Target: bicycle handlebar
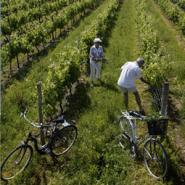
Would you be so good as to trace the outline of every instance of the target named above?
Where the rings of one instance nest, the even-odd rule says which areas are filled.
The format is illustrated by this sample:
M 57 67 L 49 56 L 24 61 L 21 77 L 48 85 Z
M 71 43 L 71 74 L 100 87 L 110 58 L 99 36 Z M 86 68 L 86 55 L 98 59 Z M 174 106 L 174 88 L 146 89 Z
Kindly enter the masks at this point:
M 139 113 L 135 111 L 126 111 L 121 113 L 123 114 L 123 115 L 129 119 L 138 119 L 144 121 L 146 117 L 147 116 L 144 116 Z
M 168 120 L 168 118 L 166 117 L 161 116 L 156 118 L 154 116 L 154 118 L 149 116 L 145 116 L 135 111 L 126 111 L 121 113 L 128 119 L 137 119 L 142 121 L 146 121 L 150 122 L 151 120 L 155 121 L 162 120 Z
M 34 124 L 36 123 L 31 121 L 27 118 L 26 113 L 28 112 L 26 108 L 24 112 L 21 112 L 20 116 L 22 117 L 29 123 L 33 126 L 37 128 L 47 127 L 51 127 L 55 125 L 47 124 L 42 125 L 44 124 L 42 123 L 38 123 Z M 63 115 L 57 119 L 54 119 L 56 120 L 49 122 L 52 123 L 57 124 L 63 122 L 67 123 L 68 122 L 64 119 L 64 115 Z
M 26 117 L 27 109 L 22 113 L 22 111 L 20 115 L 22 117 L 29 123 L 33 126 L 37 128 L 41 128 L 42 127 L 42 123 L 41 122 L 39 126 L 39 124 L 35 124 L 35 123 L 31 121 Z

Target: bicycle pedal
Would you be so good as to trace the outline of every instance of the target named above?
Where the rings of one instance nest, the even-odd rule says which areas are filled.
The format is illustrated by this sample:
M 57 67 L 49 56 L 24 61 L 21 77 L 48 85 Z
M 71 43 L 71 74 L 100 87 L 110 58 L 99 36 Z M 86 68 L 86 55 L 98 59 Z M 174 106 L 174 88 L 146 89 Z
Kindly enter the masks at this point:
M 49 148 L 45 148 L 44 152 L 45 150 L 45 153 L 50 154 L 51 153 L 51 149 Z
M 48 154 L 51 153 L 51 149 L 46 145 L 48 144 L 46 144 L 42 146 L 42 151 Z

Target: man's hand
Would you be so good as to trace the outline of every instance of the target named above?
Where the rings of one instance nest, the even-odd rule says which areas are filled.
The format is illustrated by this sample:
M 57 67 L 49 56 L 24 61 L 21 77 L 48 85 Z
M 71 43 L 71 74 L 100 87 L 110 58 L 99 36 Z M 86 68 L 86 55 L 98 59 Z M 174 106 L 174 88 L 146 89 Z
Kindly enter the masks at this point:
M 102 58 L 95 58 L 95 62 L 98 63 L 96 62 L 101 62 L 102 60 Z
M 150 83 L 143 78 L 141 76 L 140 80 L 144 83 L 148 85 L 150 85 Z

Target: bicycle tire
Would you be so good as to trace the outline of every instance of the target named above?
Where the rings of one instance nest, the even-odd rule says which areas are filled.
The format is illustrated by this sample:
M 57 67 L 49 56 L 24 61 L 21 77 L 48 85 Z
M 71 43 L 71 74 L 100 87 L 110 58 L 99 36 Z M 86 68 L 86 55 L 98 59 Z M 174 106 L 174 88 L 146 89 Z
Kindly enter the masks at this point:
M 54 135 L 51 141 L 51 149 L 52 153 L 56 156 L 59 156 L 65 153 L 71 148 L 75 141 L 77 137 L 77 130 L 76 126 L 72 125 L 68 125 L 70 126 L 67 126 L 57 131 Z
M 130 138 L 132 138 L 132 130 L 129 120 L 122 116 L 119 121 L 119 124 L 121 129 L 124 134 Z
M 145 142 L 143 150 L 144 162 L 147 169 L 150 175 L 157 179 L 161 179 L 165 177 L 167 173 L 168 169 L 168 159 L 167 154 L 162 144 L 154 138 L 150 138 Z
M 33 152 L 33 148 L 29 145 L 23 145 L 16 147 L 13 151 L 9 153 L 7 157 L 3 161 L 0 169 L 1 169 L 0 173 L 1 175 L 1 179 L 5 181 L 9 180 L 13 178 L 22 172 L 28 165 L 31 159 Z

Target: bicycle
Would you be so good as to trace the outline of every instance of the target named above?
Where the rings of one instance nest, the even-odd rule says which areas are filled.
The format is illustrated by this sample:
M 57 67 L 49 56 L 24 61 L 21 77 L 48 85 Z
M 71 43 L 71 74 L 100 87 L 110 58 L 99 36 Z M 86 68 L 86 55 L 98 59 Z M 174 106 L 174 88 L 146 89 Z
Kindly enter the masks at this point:
M 26 139 L 18 146 L 12 151 L 11 151 L 3 161 L 0 170 L 1 179 L 5 181 L 9 180 L 13 178 L 18 175 L 25 170 L 25 169 L 29 164 L 31 160 L 33 152 L 33 147 L 29 143 L 29 142 L 33 142 L 34 147 L 39 154 L 47 154 L 51 156 L 51 157 L 55 159 L 60 156 L 67 152 L 72 146 L 74 143 L 77 137 L 77 127 L 73 124 L 68 123 L 65 119 L 63 115 L 57 119 L 54 120 L 43 125 L 43 124 L 39 125 L 35 123 L 30 121 L 26 116 L 26 111 L 23 113 L 21 113 L 21 116 L 29 123 L 34 127 L 39 128 L 37 129 L 43 130 L 45 139 L 46 140 L 46 144 L 39 146 L 38 144 L 37 137 L 41 134 L 39 134 L 35 136 L 30 132 L 28 134 Z
M 144 163 L 146 167 L 146 168 L 150 175 L 157 179 L 161 179 L 165 177 L 167 173 L 168 169 L 168 159 L 166 151 L 160 141 L 160 136 L 164 136 L 166 134 L 168 119 L 163 117 L 162 117 L 158 119 L 150 119 L 147 117 L 142 115 L 135 111 L 125 111 L 127 112 L 122 112 L 122 114 L 119 120 L 119 122 L 122 132 L 122 134 L 119 141 L 120 146 L 124 149 L 129 148 L 131 154 L 134 159 L 138 156 L 138 146 L 142 143 L 144 143 L 143 150 Z M 148 133 L 143 139 L 139 141 L 137 137 L 136 126 L 136 121 L 139 120 L 146 122 L 148 126 Z

